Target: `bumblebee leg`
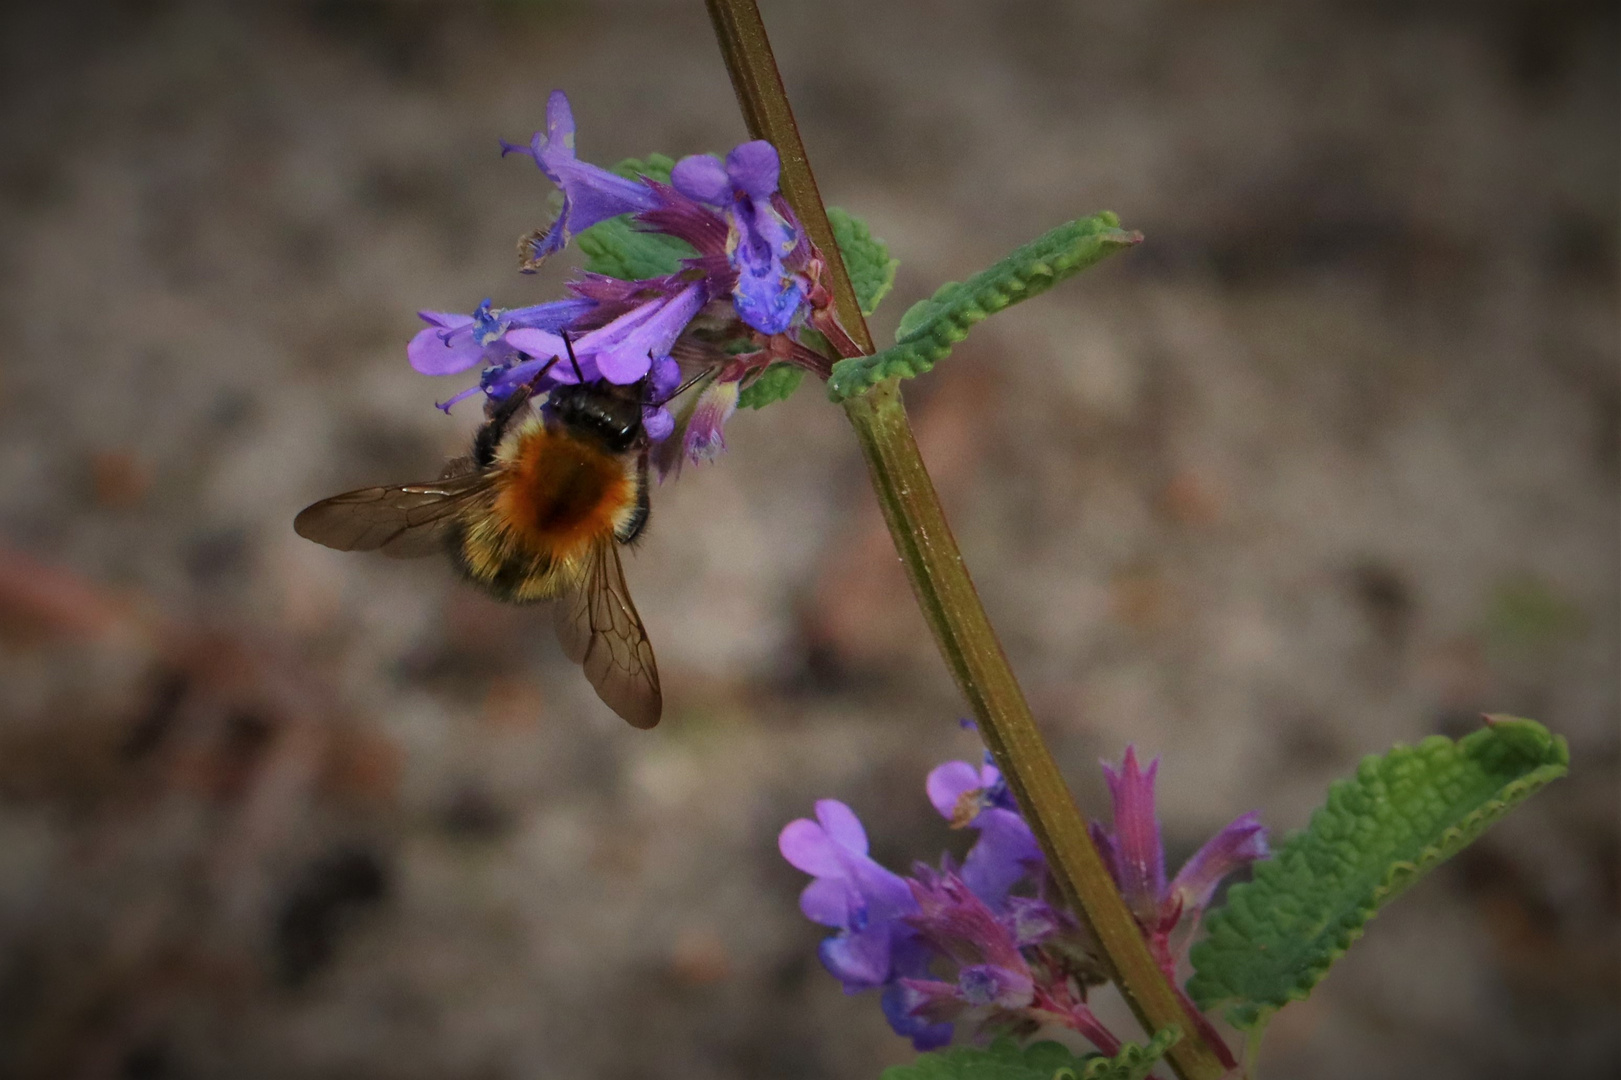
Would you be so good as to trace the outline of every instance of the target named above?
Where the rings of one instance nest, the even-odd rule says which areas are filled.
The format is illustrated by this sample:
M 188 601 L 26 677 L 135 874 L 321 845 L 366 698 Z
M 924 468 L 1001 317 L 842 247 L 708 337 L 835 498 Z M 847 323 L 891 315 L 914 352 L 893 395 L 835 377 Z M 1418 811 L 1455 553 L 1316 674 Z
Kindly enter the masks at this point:
M 486 421 L 475 434 L 471 456 L 475 465 L 482 470 L 494 464 L 497 449 L 511 421 L 528 402 L 532 392 L 528 385 L 520 385 L 504 399 L 491 403 L 492 407 L 488 408 Z

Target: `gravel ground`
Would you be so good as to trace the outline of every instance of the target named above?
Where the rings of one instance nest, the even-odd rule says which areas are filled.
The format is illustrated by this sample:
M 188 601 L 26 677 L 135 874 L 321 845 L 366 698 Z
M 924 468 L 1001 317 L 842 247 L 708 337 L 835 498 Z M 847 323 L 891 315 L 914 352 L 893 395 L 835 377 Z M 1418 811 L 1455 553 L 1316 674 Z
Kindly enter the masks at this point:
M 15 13 L 0 49 L 0 321 L 0 1075 L 24 1078 L 868 1078 L 911 1055 L 867 997 L 845 998 L 818 964 L 775 833 L 822 795 L 849 801 L 896 868 L 957 843 L 922 797 L 927 768 L 977 751 L 881 527 L 852 437 L 816 391 L 731 423 L 724 459 L 656 491 L 652 530 L 627 569 L 665 673 L 667 719 L 653 734 L 619 725 L 556 651 L 544 613 L 485 602 L 440 566 L 341 556 L 297 539 L 288 523 L 305 502 L 353 485 L 430 477 L 476 421 L 430 407 L 452 389 L 404 366 L 416 308 L 528 303 L 554 292 L 567 267 L 518 278 L 512 239 L 545 220 L 547 184 L 495 146 L 536 126 L 549 88 L 571 92 L 586 159 L 727 148 L 745 136 L 699 3 L 147 3 Z M 1618 285 L 1618 15 L 1612 3 L 830 3 L 764 5 L 824 195 L 866 217 L 903 265 L 875 329 L 883 339 L 909 304 L 1061 220 L 1108 206 L 1149 242 L 988 325 L 908 393 L 920 438 L 985 600 L 1084 809 L 1104 809 L 1095 763 L 1132 742 L 1162 755 L 1162 810 L 1173 860 L 1244 809 L 1281 831 L 1301 825 L 1329 781 L 1393 742 L 1471 730 L 1482 710 L 1535 716 L 1571 740 L 1573 772 L 1392 907 L 1311 999 L 1273 1022 L 1263 1066 L 1271 1078 L 1599 1078 L 1621 1071 L 1621 816 Z

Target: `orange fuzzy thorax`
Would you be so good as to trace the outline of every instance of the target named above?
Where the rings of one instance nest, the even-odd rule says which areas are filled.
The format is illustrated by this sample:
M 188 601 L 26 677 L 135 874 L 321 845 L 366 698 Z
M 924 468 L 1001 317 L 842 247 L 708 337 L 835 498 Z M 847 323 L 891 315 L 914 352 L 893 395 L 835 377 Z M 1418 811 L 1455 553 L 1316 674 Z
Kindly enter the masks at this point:
M 548 552 L 556 563 L 571 563 L 580 558 L 594 541 L 610 534 L 633 508 L 637 497 L 634 476 L 622 460 L 566 434 L 535 424 L 524 427 L 509 456 L 504 455 L 505 475 L 495 502 L 495 513 L 518 544 L 534 552 Z

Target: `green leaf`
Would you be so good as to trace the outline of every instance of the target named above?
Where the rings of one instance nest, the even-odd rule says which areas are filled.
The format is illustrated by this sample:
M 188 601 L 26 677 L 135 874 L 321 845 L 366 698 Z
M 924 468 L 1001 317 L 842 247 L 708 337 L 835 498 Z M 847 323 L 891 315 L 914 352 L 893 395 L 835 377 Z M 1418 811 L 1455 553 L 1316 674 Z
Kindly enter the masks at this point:
M 694 257 L 697 253 L 686 242 L 664 234 L 639 231 L 633 225 L 628 214 L 600 222 L 577 235 L 574 240 L 587 257 L 585 268 L 592 272 L 626 280 L 638 280 L 676 273 L 682 259 Z
M 932 297 L 913 306 L 901 320 L 896 345 L 870 356 L 844 359 L 835 365 L 827 388 L 835 402 L 863 392 L 891 377 L 912 377 L 929 370 L 966 336 L 969 329 L 990 315 L 1037 294 L 1116 251 L 1140 242 L 1141 234 L 1121 230 L 1114 214 L 1106 212 L 1067 223 L 1023 246 L 998 263 L 963 282 L 946 283 Z
M 1362 760 L 1354 778 L 1336 782 L 1305 830 L 1290 835 L 1271 859 L 1256 864 L 1253 881 L 1231 888 L 1224 906 L 1207 916 L 1208 937 L 1192 949 L 1194 973 L 1187 990 L 1202 1009 L 1227 1004 L 1227 1018 L 1239 1028 L 1254 1028 L 1287 1002 L 1304 999 L 1362 932 L 1377 911 L 1427 871 L 1471 842 L 1493 821 L 1568 768 L 1568 745 L 1532 720 L 1490 716 L 1486 727 L 1456 742 L 1439 736 Z
M 1022 1048 L 1010 1038 L 1000 1036 L 988 1048 L 955 1047 L 922 1055 L 908 1065 L 890 1067 L 883 1072 L 880 1080 L 1142 1080 L 1180 1035 L 1174 1027 L 1160 1032 L 1146 1047 L 1128 1043 L 1112 1059 L 1096 1053 L 1077 1056 L 1057 1042 L 1043 1041 Z
M 863 314 L 869 316 L 875 312 L 880 302 L 892 287 L 899 261 L 890 257 L 886 245 L 872 236 L 864 221 L 837 207 L 827 207 L 827 214 L 839 249 Z
M 609 171 L 624 178 L 633 180 L 644 176 L 664 184 L 670 184 L 673 169 L 676 163 L 675 159 L 659 153 L 652 153 L 645 159 L 628 158 L 611 167 Z
M 696 253 L 685 241 L 664 234 L 639 231 L 633 224 L 631 215 L 626 214 L 600 222 L 578 234 L 574 241 L 587 257 L 585 267 L 588 271 L 626 280 L 637 280 L 671 274 L 680 269 L 680 259 L 695 257 Z M 646 159 L 626 159 L 609 170 L 627 178 L 646 176 L 664 183 L 669 182 L 674 160 L 662 154 L 652 154 Z
M 799 386 L 805 374 L 804 368 L 784 363 L 774 363 L 741 390 L 738 402 L 739 407 L 757 409 L 789 397 Z

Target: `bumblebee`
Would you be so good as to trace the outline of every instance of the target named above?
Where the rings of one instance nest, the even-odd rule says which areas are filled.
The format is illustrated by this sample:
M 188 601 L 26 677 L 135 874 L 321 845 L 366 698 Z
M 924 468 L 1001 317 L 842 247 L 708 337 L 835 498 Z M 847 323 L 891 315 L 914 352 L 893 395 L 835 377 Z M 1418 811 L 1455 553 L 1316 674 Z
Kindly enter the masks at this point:
M 581 667 L 601 700 L 635 728 L 651 728 L 661 719 L 662 697 L 653 651 L 626 585 L 618 548 L 639 538 L 649 519 L 648 469 L 649 441 L 642 423 L 643 384 L 583 382 L 551 388 L 538 411 L 530 407 L 533 383 L 521 386 L 492 406 L 467 455 L 451 460 L 435 482 L 365 488 L 318 501 L 298 514 L 293 525 L 298 535 L 338 550 L 375 550 L 400 559 L 448 553 L 464 577 L 502 600 L 523 603 L 555 598 L 554 621 L 565 654 Z

